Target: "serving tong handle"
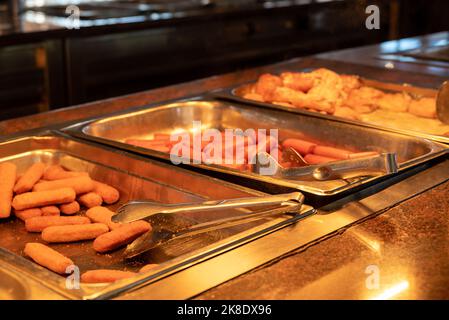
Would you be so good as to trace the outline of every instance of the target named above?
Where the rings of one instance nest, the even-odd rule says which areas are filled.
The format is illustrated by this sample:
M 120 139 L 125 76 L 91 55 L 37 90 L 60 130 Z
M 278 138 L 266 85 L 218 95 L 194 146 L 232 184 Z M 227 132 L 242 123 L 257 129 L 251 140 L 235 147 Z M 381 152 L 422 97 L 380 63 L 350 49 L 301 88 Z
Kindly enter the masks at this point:
M 131 201 L 123 205 L 117 210 L 117 214 L 111 219 L 115 222 L 121 222 L 125 223 L 145 219 L 157 214 L 177 214 L 185 212 L 201 212 L 213 210 L 251 207 L 277 205 L 281 205 L 287 202 L 294 202 L 302 204 L 304 200 L 304 196 L 299 192 L 288 193 L 287 194 L 262 196 L 260 197 L 252 197 L 232 199 L 207 201 L 200 203 L 170 204 L 162 204 L 150 201 Z
M 172 233 L 164 233 L 159 234 L 152 231 L 146 233 L 141 236 L 128 245 L 124 253 L 125 259 L 130 259 L 142 254 L 154 248 L 169 242 L 169 241 L 182 239 L 213 231 L 217 231 L 223 229 L 248 223 L 262 219 L 284 214 L 291 213 L 299 214 L 302 207 L 302 198 L 300 202 L 292 201 L 284 202 L 281 207 L 268 210 L 264 209 L 247 214 L 238 216 L 214 220 L 194 225 Z M 315 213 L 317 210 L 310 210 L 301 216 L 303 218 Z
M 288 168 L 284 168 L 269 154 L 264 152 L 257 155 L 256 165 L 252 171 L 260 174 L 262 168 L 273 168 L 266 172 L 271 172 L 272 176 L 289 180 L 312 181 L 322 181 L 338 179 L 348 179 L 357 177 L 396 173 L 398 170 L 397 158 L 395 153 L 385 153 L 370 157 L 336 161 L 320 165 L 311 165 L 299 167 Z
M 323 165 L 315 165 L 306 167 L 282 169 L 280 173 L 286 178 L 294 178 L 313 177 L 313 179 L 320 181 L 336 179 L 347 179 L 355 177 L 384 174 L 392 174 L 397 172 L 398 166 L 395 153 L 384 153 L 379 155 L 365 158 L 352 159 L 333 162 Z

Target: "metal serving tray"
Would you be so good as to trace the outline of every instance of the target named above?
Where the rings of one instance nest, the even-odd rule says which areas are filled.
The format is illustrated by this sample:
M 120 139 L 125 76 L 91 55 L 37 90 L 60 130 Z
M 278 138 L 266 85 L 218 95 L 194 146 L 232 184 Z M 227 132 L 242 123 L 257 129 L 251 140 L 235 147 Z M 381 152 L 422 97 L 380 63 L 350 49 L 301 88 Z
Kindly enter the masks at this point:
M 75 136 L 146 155 L 168 160 L 169 154 L 134 146 L 123 142 L 129 138 L 151 138 L 155 132 L 170 133 L 174 131 L 188 130 L 192 129 L 192 121 L 201 121 L 202 129 L 209 128 L 223 129 L 227 128 L 254 129 L 279 129 L 279 141 L 288 138 L 306 138 L 307 140 L 324 142 L 330 145 L 351 150 L 387 152 L 397 152 L 401 171 L 439 156 L 447 151 L 446 147 L 429 141 L 377 129 L 365 127 L 325 118 L 302 114 L 294 114 L 281 111 L 216 100 L 189 100 L 142 108 L 84 122 L 63 129 Z M 285 192 L 292 189 L 300 190 L 306 193 L 306 201 L 315 197 L 336 196 L 374 182 L 383 177 L 368 177 L 349 180 L 315 181 L 300 181 L 288 180 L 230 169 L 222 166 L 201 164 L 186 165 L 206 169 L 210 173 L 219 173 L 220 178 L 235 177 L 231 181 L 241 183 L 268 192 Z
M 14 273 L 34 280 L 62 297 L 77 299 L 109 298 L 159 280 L 173 273 L 238 246 L 293 223 L 315 211 L 308 206 L 303 206 L 301 214 L 280 216 L 225 229 L 178 241 L 173 241 L 152 250 L 140 257 L 129 261 L 123 259 L 121 250 L 105 255 L 96 254 L 90 241 L 67 244 L 53 244 L 52 247 L 73 260 L 82 272 L 89 270 L 106 268 L 122 270 L 138 271 L 140 267 L 148 263 L 159 263 L 152 273 L 143 274 L 111 284 L 82 284 L 79 290 L 70 290 L 65 287 L 66 279 L 32 262 L 23 256 L 23 248 L 27 242 L 41 242 L 40 234 L 27 233 L 22 222 L 14 217 L 0 221 L 0 275 L 7 274 L 1 270 L 8 270 L 8 277 L 0 280 L 1 286 L 9 286 L 5 279 L 17 284 L 18 288 L 10 288 L 16 297 L 27 299 L 27 288 L 20 288 L 25 282 L 14 282 Z M 111 210 L 130 199 L 149 199 L 164 203 L 180 203 L 202 201 L 206 199 L 220 199 L 262 195 L 262 193 L 178 168 L 130 154 L 70 138 L 61 134 L 47 134 L 23 137 L 0 142 L 0 162 L 9 161 L 17 164 L 19 173 L 37 160 L 49 164 L 58 163 L 69 169 L 88 171 L 93 178 L 115 186 L 120 190 L 121 196 L 119 203 L 111 206 Z M 176 215 L 164 222 L 164 227 L 175 229 L 185 225 L 190 225 L 216 218 L 246 214 L 244 210 L 222 210 L 211 213 Z
M 308 111 L 302 109 L 251 100 L 242 97 L 251 87 L 256 81 L 251 81 L 253 82 L 226 89 L 215 91 L 214 96 L 224 99 L 253 105 L 268 108 L 282 110 L 305 115 L 312 115 L 327 119 L 331 119 L 346 123 L 351 123 L 373 128 L 377 128 L 394 132 L 407 134 L 432 140 L 438 142 L 449 143 L 449 136 L 439 135 L 424 132 L 420 131 L 401 128 L 394 124 L 382 123 L 374 123 L 357 120 L 352 120 L 330 115 L 322 114 L 318 112 Z M 415 96 L 426 97 L 436 97 L 437 90 L 402 84 L 383 82 L 378 81 L 361 77 L 363 84 L 380 90 L 386 92 L 393 93 L 404 92 L 409 93 Z M 297 70 L 293 68 L 288 71 L 297 72 L 308 72 L 314 70 L 309 68 Z M 429 122 L 428 126 L 432 126 L 431 119 L 425 119 L 423 121 Z M 278 71 L 277 75 L 283 71 Z M 448 131 L 449 134 L 449 126 Z

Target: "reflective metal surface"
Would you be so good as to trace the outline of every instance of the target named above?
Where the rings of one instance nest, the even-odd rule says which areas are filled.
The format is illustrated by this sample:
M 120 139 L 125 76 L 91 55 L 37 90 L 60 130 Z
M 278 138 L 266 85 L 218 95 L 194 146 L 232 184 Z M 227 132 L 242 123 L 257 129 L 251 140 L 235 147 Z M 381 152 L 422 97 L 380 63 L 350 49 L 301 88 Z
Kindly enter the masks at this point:
M 333 119 L 296 113 L 295 114 L 277 110 L 262 108 L 235 103 L 212 100 L 191 100 L 143 108 L 89 121 L 63 129 L 76 136 L 142 154 L 169 160 L 169 154 L 133 146 L 123 142 L 128 138 L 151 139 L 154 133 L 168 133 L 192 130 L 193 121 L 201 121 L 202 129 L 215 128 L 220 130 L 228 128 L 251 129 L 279 129 L 279 141 L 289 138 L 298 138 L 354 151 L 375 151 L 381 153 L 396 153 L 400 171 L 444 154 L 447 150 L 445 146 L 424 140 L 373 128 L 369 128 L 347 123 Z M 280 179 L 273 176 L 263 176 L 250 172 L 233 170 L 218 165 L 190 164 L 190 166 L 206 169 L 211 173 L 216 172 L 229 176 L 238 177 L 238 183 L 247 182 L 250 187 L 273 193 L 287 192 L 286 188 L 300 190 L 310 195 L 322 197 L 339 195 L 374 182 L 384 176 L 324 181 L 299 181 Z M 306 203 L 311 198 L 306 196 Z
M 52 135 L 41 135 L 21 138 L 0 142 L 0 161 L 10 161 L 17 164 L 19 174 L 32 163 L 38 161 L 50 164 L 58 163 L 69 169 L 77 171 L 87 171 L 94 178 L 117 187 L 121 194 L 120 202 L 109 208 L 113 210 L 121 204 L 131 199 L 150 199 L 157 202 L 170 203 L 200 202 L 209 199 L 226 199 L 262 195 L 258 192 L 160 163 L 144 159 L 107 148 L 103 148 L 64 137 Z M 138 271 L 140 267 L 148 263 L 156 263 L 160 265 L 153 273 L 108 285 L 96 285 L 82 284 L 79 290 L 66 290 L 66 279 L 41 267 L 22 256 L 23 248 L 27 242 L 40 242 L 40 235 L 26 232 L 22 222 L 12 217 L 8 220 L 0 222 L 0 263 L 9 262 L 24 275 L 49 287 L 52 291 L 69 298 L 101 298 L 114 296 L 132 288 L 164 277 L 187 266 L 198 262 L 227 248 L 239 245 L 288 225 L 298 220 L 300 216 L 283 215 L 275 217 L 260 219 L 249 223 L 172 242 L 153 250 L 135 260 L 125 261 L 122 255 L 124 249 L 105 255 L 95 254 L 90 242 L 51 245 L 57 250 L 72 259 L 82 272 L 93 269 L 107 268 L 134 271 Z M 215 219 L 236 216 L 252 212 L 239 209 L 224 209 L 212 212 L 202 213 L 189 212 L 177 215 L 171 215 L 172 219 L 160 219 L 158 226 L 174 230 Z M 313 212 L 312 208 L 305 206 L 303 212 Z M 14 280 L 10 280 L 7 286 L 11 285 Z
M 119 297 L 119 299 L 185 299 L 198 295 L 209 287 L 218 285 L 258 266 L 274 259 L 281 254 L 285 255 L 294 249 L 297 254 L 333 236 L 337 237 L 346 230 L 350 231 L 355 229 L 354 225 L 393 207 L 398 204 L 438 185 L 449 179 L 449 161 L 446 160 L 430 167 L 426 165 L 427 170 L 419 172 L 413 169 L 409 172 L 404 172 L 387 182 L 371 187 L 369 191 L 362 191 L 319 211 L 317 214 L 299 223 L 283 229 L 178 273 L 164 281 L 156 283 Z M 314 264 L 320 262 L 321 266 L 311 265 L 306 270 L 294 268 L 294 263 L 289 270 L 297 273 L 318 268 L 320 272 L 309 274 L 295 274 L 293 278 L 298 279 L 298 289 L 286 299 L 370 299 L 381 295 L 383 287 L 378 290 L 370 290 L 366 288 L 366 280 L 369 274 L 365 274 L 366 267 L 374 262 L 368 259 L 355 267 L 343 266 L 344 276 L 330 281 L 325 275 L 333 269 L 328 268 L 327 261 L 334 259 L 334 255 L 338 255 L 333 247 L 329 253 L 325 249 L 320 251 L 321 256 L 312 255 Z M 232 297 L 256 299 L 279 296 L 285 299 L 282 288 L 279 288 L 280 293 L 244 292 L 254 287 L 246 282 L 246 286 L 235 290 L 233 296 L 228 293 L 234 291 L 223 288 L 215 292 L 228 292 L 223 295 L 218 295 L 218 300 L 224 296 L 232 299 Z M 382 244 L 364 235 L 365 244 L 377 253 L 381 253 Z M 398 251 L 388 252 L 389 259 L 394 259 L 394 254 L 407 255 L 399 245 Z M 355 285 L 361 294 L 357 296 L 350 295 Z M 419 246 L 421 239 L 415 234 L 413 245 Z M 278 288 L 266 283 L 261 283 L 263 289 Z M 381 277 L 392 275 L 386 269 L 382 269 Z M 397 274 L 398 282 L 406 278 L 407 274 Z M 291 279 L 292 277 L 283 276 L 278 273 L 275 279 Z M 398 238 L 404 236 L 400 229 L 395 239 L 400 242 Z M 392 228 L 388 224 L 380 223 L 382 228 Z M 361 260 L 367 256 L 362 253 L 356 257 Z M 414 271 L 415 275 L 420 272 L 418 264 Z M 250 273 L 247 278 L 260 280 L 262 278 L 252 277 Z M 311 285 L 301 287 L 300 283 L 311 283 Z M 346 248 L 345 252 L 354 250 L 358 248 Z M 443 281 L 439 289 L 445 289 Z M 421 284 L 431 291 L 426 283 Z M 212 295 L 205 295 L 206 299 L 210 299 Z M 265 279 L 268 283 L 270 279 L 269 275 Z M 395 263 L 402 263 L 399 258 Z M 327 248 L 325 242 L 321 247 Z M 388 279 L 381 279 L 388 283 Z M 412 260 L 411 265 L 416 266 Z M 407 223 L 406 219 L 401 222 Z M 307 256 L 307 251 L 303 253 Z M 177 290 L 172 290 L 176 286 Z

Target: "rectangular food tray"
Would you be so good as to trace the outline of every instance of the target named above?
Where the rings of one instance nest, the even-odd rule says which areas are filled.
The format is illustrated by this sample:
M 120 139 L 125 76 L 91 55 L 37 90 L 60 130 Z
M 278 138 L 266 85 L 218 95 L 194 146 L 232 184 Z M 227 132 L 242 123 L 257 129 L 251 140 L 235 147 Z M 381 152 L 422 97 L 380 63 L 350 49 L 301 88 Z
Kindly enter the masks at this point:
M 356 124 L 373 128 L 377 128 L 424 138 L 438 142 L 449 143 L 449 136 L 440 135 L 429 133 L 422 131 L 412 130 L 408 128 L 402 128 L 396 124 L 386 124 L 372 123 L 359 120 L 353 120 L 312 111 L 264 102 L 257 101 L 243 98 L 243 95 L 250 89 L 251 85 L 255 83 L 256 80 L 252 82 L 216 91 L 212 94 L 218 98 L 249 104 L 260 107 L 282 110 L 295 113 L 307 115 L 312 115 L 327 119 L 331 119 L 342 122 Z M 389 93 L 398 93 L 403 92 L 408 93 L 414 96 L 423 97 L 436 97 L 437 93 L 436 89 L 425 88 L 404 84 L 383 82 L 371 79 L 360 77 L 360 79 L 364 85 Z M 280 70 L 272 74 L 279 74 L 284 71 L 301 72 L 310 72 L 315 68 L 299 69 L 299 70 L 292 68 L 287 70 Z M 428 127 L 434 125 L 435 120 L 429 119 L 422 119 Z M 449 126 L 448 133 L 449 135 Z
M 152 250 L 140 258 L 132 260 L 124 260 L 122 256 L 123 249 L 106 255 L 96 254 L 90 241 L 65 244 L 51 244 L 53 248 L 72 259 L 82 272 L 94 269 L 110 269 L 138 271 L 140 267 L 148 263 L 160 264 L 154 271 L 110 284 L 81 284 L 80 290 L 70 290 L 65 287 L 66 279 L 32 262 L 23 256 L 23 248 L 27 242 L 42 242 L 39 234 L 26 232 L 23 222 L 13 217 L 0 221 L 0 265 L 6 264 L 10 265 L 9 270 L 32 278 L 65 298 L 82 299 L 93 299 L 110 298 L 140 286 L 157 281 L 188 266 L 291 224 L 314 212 L 313 208 L 304 205 L 301 214 L 280 216 L 208 233 L 185 239 L 181 242 L 175 241 Z M 17 164 L 19 174 L 33 163 L 39 161 L 49 164 L 60 164 L 68 169 L 78 171 L 87 171 L 95 179 L 109 184 L 119 189 L 121 195 L 119 203 L 109 206 L 111 210 L 131 199 L 148 199 L 164 203 L 183 203 L 263 195 L 262 193 L 155 161 L 75 139 L 59 134 L 46 133 L 41 135 L 22 137 L 0 142 L 0 162 L 8 161 Z M 198 214 L 192 213 L 181 215 L 174 215 L 170 221 L 166 220 L 164 227 L 176 230 L 180 227 L 219 218 L 245 214 L 250 211 L 230 209 Z
M 162 159 L 169 160 L 170 154 L 126 144 L 125 140 L 129 138 L 138 139 L 150 139 L 154 133 L 170 133 L 184 130 L 191 131 L 193 121 L 200 121 L 203 129 L 209 128 L 224 129 L 228 128 L 245 130 L 249 128 L 256 129 L 279 129 L 279 140 L 287 138 L 302 138 L 310 141 L 325 142 L 329 145 L 350 150 L 386 152 L 396 152 L 400 163 L 400 171 L 442 155 L 447 151 L 446 146 L 425 140 L 374 128 L 370 128 L 306 114 L 294 114 L 278 110 L 259 108 L 234 102 L 214 100 L 198 100 L 182 101 L 141 108 L 83 122 L 63 129 L 70 134 L 87 140 L 94 141 L 137 153 Z M 256 174 L 248 171 L 239 171 L 217 165 L 196 164 L 190 163 L 187 167 L 195 167 L 207 170 L 211 174 L 218 174 L 221 178 L 232 177 L 236 178 L 231 180 L 266 192 L 275 193 L 299 190 L 306 193 L 306 201 L 311 198 L 337 196 L 377 181 L 383 176 L 346 180 L 318 181 L 298 181 L 281 179 L 272 176 Z

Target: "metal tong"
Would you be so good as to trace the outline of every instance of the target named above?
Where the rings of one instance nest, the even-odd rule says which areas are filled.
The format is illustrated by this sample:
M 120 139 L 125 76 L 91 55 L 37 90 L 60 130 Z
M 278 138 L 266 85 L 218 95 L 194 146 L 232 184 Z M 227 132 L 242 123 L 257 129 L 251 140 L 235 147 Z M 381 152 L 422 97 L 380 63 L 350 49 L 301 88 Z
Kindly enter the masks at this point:
M 392 174 L 398 172 L 398 165 L 395 153 L 384 153 L 376 156 L 331 162 L 323 165 L 308 165 L 295 150 L 289 148 L 288 153 L 289 161 L 293 162 L 300 167 L 284 168 L 269 154 L 265 152 L 259 153 L 252 168 L 254 173 L 272 176 L 277 178 L 281 178 L 289 180 L 312 181 L 316 180 L 321 181 L 339 179 L 348 179 L 356 177 L 382 175 Z
M 288 202 L 293 202 L 302 204 L 304 200 L 304 196 L 298 192 L 293 192 L 293 193 L 255 197 L 240 198 L 234 199 L 208 201 L 200 203 L 168 204 L 163 204 L 150 201 L 131 201 L 118 208 L 117 213 L 112 219 L 115 222 L 121 222 L 126 223 L 149 218 L 153 215 L 158 214 L 177 214 L 187 212 L 197 212 L 214 210 L 263 206 L 278 205 L 282 205 Z
M 156 215 L 171 214 L 194 211 L 201 211 L 222 209 L 237 208 L 264 206 L 281 206 L 270 209 L 264 209 L 241 215 L 228 218 L 213 220 L 180 229 L 175 231 L 169 230 L 165 230 L 159 226 L 155 225 L 152 231 L 146 233 L 135 240 L 127 247 L 124 253 L 126 259 L 132 258 L 174 239 L 178 240 L 207 232 L 214 231 L 255 221 L 260 219 L 283 214 L 290 212 L 299 212 L 303 204 L 304 196 L 298 192 L 271 196 L 244 198 L 215 201 L 209 201 L 197 204 L 163 205 L 152 202 L 142 201 L 133 201 L 124 205 L 119 209 L 120 213 L 113 217 L 113 220 L 119 222 L 129 222 L 141 219 L 150 219 Z

